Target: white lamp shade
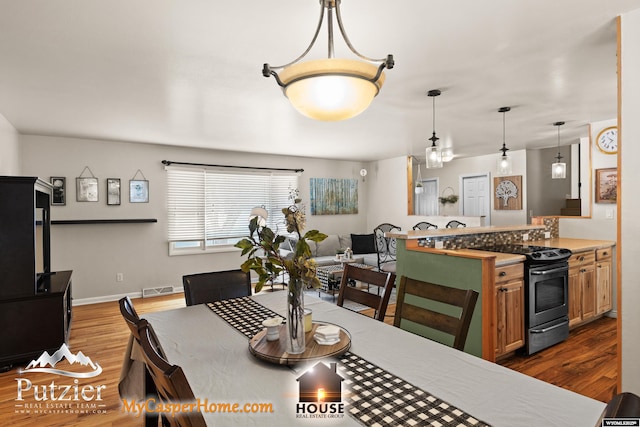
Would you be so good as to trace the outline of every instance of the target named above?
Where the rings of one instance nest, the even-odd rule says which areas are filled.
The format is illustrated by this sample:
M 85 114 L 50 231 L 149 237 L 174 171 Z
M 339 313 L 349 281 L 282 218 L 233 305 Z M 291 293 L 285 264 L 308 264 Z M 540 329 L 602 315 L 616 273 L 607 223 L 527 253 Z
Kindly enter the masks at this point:
M 497 174 L 500 175 L 508 175 L 512 173 L 512 162 L 510 157 L 506 155 L 499 157 L 497 163 Z
M 284 93 L 296 110 L 302 114 L 313 119 L 327 121 L 336 121 L 343 120 L 356 116 L 366 110 L 383 85 L 386 76 L 382 73 L 376 82 L 369 81 L 376 76 L 378 69 L 376 65 L 358 60 L 338 59 L 331 58 L 303 62 L 289 66 L 280 73 L 280 78 L 285 86 Z
M 421 183 L 420 185 L 416 185 L 415 190 L 415 194 L 419 195 L 423 193 L 424 192 L 424 188 Z
M 557 162 L 552 164 L 552 179 L 565 179 L 566 177 L 566 163 Z
M 437 146 L 431 146 L 426 148 L 426 168 L 443 168 L 442 158 L 442 154 L 440 150 Z

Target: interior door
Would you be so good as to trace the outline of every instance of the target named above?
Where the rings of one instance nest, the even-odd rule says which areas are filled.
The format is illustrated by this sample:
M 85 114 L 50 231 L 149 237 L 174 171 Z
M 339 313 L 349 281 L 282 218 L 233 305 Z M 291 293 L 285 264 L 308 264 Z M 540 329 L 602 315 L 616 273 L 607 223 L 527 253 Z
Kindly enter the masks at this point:
M 490 210 L 491 198 L 489 180 L 488 174 L 480 174 L 476 175 L 461 176 L 462 199 L 461 212 L 462 216 L 485 216 L 485 225 L 490 225 Z
M 438 202 L 438 178 L 432 178 L 430 179 L 426 179 L 421 181 L 423 185 L 423 193 L 417 194 L 414 199 L 416 208 L 414 213 L 417 215 L 432 216 L 436 216 L 439 214 L 438 209 L 439 209 Z

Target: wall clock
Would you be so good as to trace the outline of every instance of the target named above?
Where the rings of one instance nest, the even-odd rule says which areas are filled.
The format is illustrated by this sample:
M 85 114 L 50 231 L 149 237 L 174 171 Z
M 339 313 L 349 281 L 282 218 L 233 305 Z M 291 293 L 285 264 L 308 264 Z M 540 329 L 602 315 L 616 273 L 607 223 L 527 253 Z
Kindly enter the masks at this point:
M 596 144 L 599 150 L 605 154 L 617 154 L 618 148 L 618 134 L 616 126 L 612 126 L 604 129 L 599 132 L 596 139 Z

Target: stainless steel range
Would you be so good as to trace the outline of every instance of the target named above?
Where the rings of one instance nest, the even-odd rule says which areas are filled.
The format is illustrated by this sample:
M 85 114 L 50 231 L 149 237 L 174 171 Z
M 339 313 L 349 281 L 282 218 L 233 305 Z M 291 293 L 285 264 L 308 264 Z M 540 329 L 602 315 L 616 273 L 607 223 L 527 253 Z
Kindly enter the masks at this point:
M 516 244 L 485 246 L 479 249 L 504 253 L 520 254 L 525 256 L 525 317 L 526 339 L 525 352 L 529 355 L 555 344 L 565 340 L 569 334 L 568 307 L 568 258 L 573 254 L 569 249 L 554 248 Z

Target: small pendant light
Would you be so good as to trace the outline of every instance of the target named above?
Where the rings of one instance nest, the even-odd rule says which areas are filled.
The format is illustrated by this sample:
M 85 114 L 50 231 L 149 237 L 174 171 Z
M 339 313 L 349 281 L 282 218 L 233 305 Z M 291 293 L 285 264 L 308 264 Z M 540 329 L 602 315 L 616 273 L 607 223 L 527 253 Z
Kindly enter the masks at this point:
M 418 163 L 418 171 L 416 179 L 415 192 L 416 195 L 421 195 L 424 191 L 421 174 L 420 163 Z
M 510 107 L 502 107 L 497 111 L 503 114 L 503 141 L 502 148 L 498 151 L 502 151 L 502 156 L 498 159 L 497 166 L 497 175 L 508 175 L 512 173 L 512 162 L 511 158 L 507 155 L 507 151 L 510 150 L 506 147 L 505 138 L 505 113 L 510 111 Z
M 428 139 L 432 141 L 432 145 L 426 149 L 426 168 L 442 168 L 443 166 L 441 149 L 435 143 L 440 139 L 436 136 L 435 127 L 435 98 L 441 94 L 441 90 L 430 90 L 427 95 L 433 98 L 433 132 L 432 137 Z
M 555 158 L 556 162 L 552 164 L 552 179 L 566 179 L 566 163 L 560 161 L 563 157 L 560 153 L 560 127 L 566 123 L 564 122 L 557 122 L 553 125 L 558 127 L 558 153 Z

